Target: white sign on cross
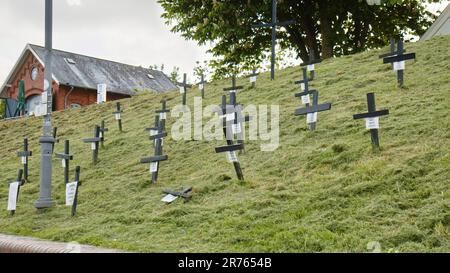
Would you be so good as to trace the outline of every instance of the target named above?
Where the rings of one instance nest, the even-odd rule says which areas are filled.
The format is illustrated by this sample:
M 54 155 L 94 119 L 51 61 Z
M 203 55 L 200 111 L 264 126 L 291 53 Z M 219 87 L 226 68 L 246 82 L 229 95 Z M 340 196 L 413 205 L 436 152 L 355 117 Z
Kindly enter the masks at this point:
M 161 201 L 167 203 L 171 203 L 177 199 L 178 197 L 171 194 L 166 195 L 163 199 L 162 197 Z
M 374 129 L 379 129 L 379 117 L 373 117 L 371 118 L 367 118 L 365 119 L 366 123 L 366 128 L 367 130 Z
M 405 70 L 405 61 L 401 61 L 399 62 L 394 62 L 393 66 L 394 70 L 394 71 Z
M 72 206 L 74 202 L 77 188 L 78 183 L 76 180 L 75 182 L 71 182 L 66 184 L 66 206 Z
M 16 210 L 17 198 L 20 185 L 20 182 L 13 182 L 9 184 L 9 188 L 8 203 L 7 210 L 10 211 L 14 211 Z

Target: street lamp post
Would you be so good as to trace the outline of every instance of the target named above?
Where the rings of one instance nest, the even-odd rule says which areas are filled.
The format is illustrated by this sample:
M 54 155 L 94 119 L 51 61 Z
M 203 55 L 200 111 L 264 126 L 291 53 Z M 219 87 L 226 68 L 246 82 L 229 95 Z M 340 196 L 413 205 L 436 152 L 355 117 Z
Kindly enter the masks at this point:
M 43 131 L 43 136 L 41 136 L 39 140 L 41 148 L 40 167 L 40 195 L 38 200 L 36 201 L 35 206 L 38 209 L 47 208 L 53 206 L 53 201 L 51 197 L 52 164 L 53 145 L 55 141 L 52 134 L 51 114 L 52 110 L 52 30 L 53 0 L 45 0 L 45 55 L 44 92 L 43 102 L 46 111 L 44 116 Z

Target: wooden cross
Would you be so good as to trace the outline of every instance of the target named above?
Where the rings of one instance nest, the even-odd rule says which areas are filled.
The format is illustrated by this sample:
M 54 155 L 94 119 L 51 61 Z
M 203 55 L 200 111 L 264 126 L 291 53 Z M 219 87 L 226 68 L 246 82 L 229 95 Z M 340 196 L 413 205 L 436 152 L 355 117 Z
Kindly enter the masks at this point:
M 121 109 L 121 105 L 120 102 L 117 102 L 116 105 L 116 111 L 114 112 L 113 113 L 115 117 L 116 120 L 118 121 L 119 131 L 122 132 L 122 126 L 121 113 L 124 111 Z
M 380 147 L 379 142 L 378 132 L 379 126 L 379 117 L 389 115 L 389 110 L 386 109 L 377 111 L 375 101 L 375 93 L 368 93 L 367 96 L 368 113 L 356 114 L 352 117 L 355 119 L 366 119 L 366 129 L 369 129 L 371 133 L 371 139 L 372 145 L 374 150 L 379 150 Z
M 204 98 L 205 88 L 205 84 L 207 83 L 204 78 L 204 76 L 202 73 L 201 77 L 201 81 L 198 83 L 199 89 L 201 92 L 201 97 Z
M 96 164 L 98 159 L 99 143 L 101 141 L 100 134 L 100 128 L 97 124 L 94 129 L 94 137 L 92 138 L 83 139 L 84 144 L 85 143 L 89 143 L 91 144 L 92 156 L 92 160 L 94 165 Z
M 379 58 L 382 59 L 386 58 L 387 57 L 394 56 L 400 53 L 398 51 L 396 51 L 395 44 L 396 42 L 394 38 L 391 38 L 390 41 L 390 52 L 383 54 L 379 55 Z M 405 53 L 406 51 L 407 50 L 403 50 L 401 53 Z
M 307 71 L 311 73 L 310 74 L 309 81 L 313 81 L 315 77 L 315 64 L 321 63 L 323 61 L 320 59 L 316 59 L 315 56 L 314 50 L 311 49 L 309 53 L 309 60 L 308 62 L 304 62 L 300 65 L 303 66 L 307 66 Z
M 62 166 L 64 169 L 64 181 L 66 185 L 69 181 L 69 175 L 70 165 L 70 161 L 73 160 L 73 155 L 70 154 L 70 145 L 69 140 L 65 140 L 64 153 L 56 153 L 56 157 L 62 159 Z
M 256 72 L 256 69 L 253 69 L 252 74 L 248 75 L 247 74 L 247 78 L 250 78 L 250 83 L 252 84 L 252 88 L 255 88 L 256 86 L 257 76 L 260 74 Z
M 8 211 L 10 211 L 10 216 L 14 216 L 16 210 L 17 202 L 19 198 L 20 187 L 24 185 L 26 180 L 22 179 L 23 171 L 21 168 L 18 172 L 17 180 L 14 182 L 10 183 L 9 191 L 8 204 Z M 10 200 L 10 199 L 14 199 L 15 200 Z
M 245 88 L 242 86 L 236 86 L 236 79 L 235 75 L 233 75 L 231 81 L 232 79 L 232 86 L 227 88 L 224 88 L 223 91 L 227 91 L 231 93 L 236 93 L 238 89 L 239 90 Z
M 176 198 L 177 197 L 182 197 L 185 201 L 186 202 L 190 200 L 191 199 L 191 195 L 188 193 L 192 191 L 192 187 L 187 187 L 189 188 L 182 188 L 181 191 L 176 191 L 169 189 L 165 189 L 163 192 L 167 194 L 169 196 L 164 197 L 163 200 L 164 201 L 166 202 L 169 203 L 173 202 Z M 166 201 L 164 200 L 169 197 L 170 198 Z
M 155 143 L 155 149 L 154 154 L 156 154 L 152 157 L 146 157 L 141 159 L 139 163 L 144 164 L 150 163 L 150 172 L 152 175 L 152 183 L 156 183 L 158 178 L 159 166 L 159 162 L 168 160 L 168 156 L 167 155 L 163 155 L 163 148 L 162 141 L 163 143 L 163 138 L 167 136 L 167 133 L 163 131 L 162 130 L 161 120 L 159 118 L 159 122 L 157 122 L 156 128 L 158 128 L 157 133 L 150 136 L 150 140 L 157 143 Z M 157 121 L 156 118 L 155 121 Z
M 390 63 L 394 66 L 393 67 L 394 71 L 397 71 L 397 82 L 399 87 L 403 87 L 404 81 L 404 77 L 405 61 L 408 60 L 415 59 L 416 57 L 415 53 L 404 54 L 403 41 L 401 40 L 400 39 L 397 45 L 397 51 L 395 55 L 391 55 L 384 58 L 383 59 L 383 64 Z
M 159 127 L 159 126 L 163 127 L 162 124 L 160 126 L 160 117 L 161 116 L 157 115 L 155 117 L 155 126 L 153 127 L 147 128 L 144 130 L 148 131 L 150 136 L 154 136 L 154 135 L 158 134 L 160 128 Z M 156 141 L 154 141 L 154 145 L 156 146 Z
M 313 131 L 316 129 L 317 115 L 318 112 L 327 111 L 331 109 L 331 103 L 319 104 L 318 103 L 318 91 L 314 90 L 309 92 L 313 94 L 313 101 L 312 105 L 308 105 L 304 108 L 300 108 L 295 110 L 295 114 L 296 116 L 301 115 L 306 115 L 307 117 L 307 123 L 309 126 L 309 130 Z M 301 92 L 300 94 L 295 94 L 297 95 L 295 96 L 303 94 Z
M 192 88 L 192 85 L 188 84 L 187 83 L 187 75 L 188 74 L 184 73 L 183 78 L 183 82 L 177 84 L 180 88 L 180 94 L 182 94 L 182 104 L 185 105 L 186 105 L 187 95 L 187 90 L 188 88 Z
M 106 121 L 102 120 L 101 125 L 99 130 L 100 130 L 101 146 L 103 149 L 104 145 L 105 134 L 109 129 L 105 127 L 105 122 Z
M 283 22 L 277 22 L 277 2 L 276 0 L 272 0 L 272 22 L 270 23 L 260 23 L 262 24 L 253 25 L 252 28 L 264 28 L 268 27 L 271 28 L 272 41 L 271 70 L 271 80 L 274 80 L 275 76 L 275 61 L 276 39 L 276 28 L 281 26 L 285 26 L 296 23 L 294 22 L 296 21 L 292 20 Z
M 222 153 L 226 152 L 228 156 L 228 160 L 233 163 L 235 170 L 237 176 L 239 180 L 244 180 L 244 179 L 241 167 L 235 151 L 239 151 L 243 149 L 243 145 L 241 144 L 234 144 L 233 145 L 232 140 L 227 140 L 228 145 L 227 146 L 217 147 L 215 149 L 216 153 Z
M 164 100 L 161 101 L 162 107 L 162 109 L 160 110 L 156 110 L 155 113 L 159 114 L 159 120 L 161 123 L 161 130 L 164 131 L 165 131 L 165 122 L 167 118 L 167 113 L 171 112 L 170 111 L 170 109 L 167 109 L 166 106 L 166 101 Z M 159 123 L 155 123 L 156 124 L 155 126 L 159 125 L 157 124 Z
M 29 151 L 28 148 L 28 139 L 26 138 L 24 138 L 23 143 L 23 151 L 17 153 L 17 156 L 21 158 L 21 162 L 23 166 L 23 172 L 24 180 L 28 182 L 28 157 L 32 156 L 32 151 Z

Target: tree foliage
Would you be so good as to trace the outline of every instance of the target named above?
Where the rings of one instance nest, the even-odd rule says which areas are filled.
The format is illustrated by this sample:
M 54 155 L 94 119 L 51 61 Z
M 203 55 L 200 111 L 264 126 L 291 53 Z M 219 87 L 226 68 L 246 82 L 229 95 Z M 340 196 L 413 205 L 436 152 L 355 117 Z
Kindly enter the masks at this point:
M 441 0 L 383 0 L 381 5 L 368 5 L 365 0 L 278 0 L 278 21 L 296 20 L 295 24 L 288 26 L 277 31 L 278 45 L 283 49 L 289 48 L 295 51 L 298 57 L 305 60 L 312 49 L 317 57 L 327 58 L 360 52 L 372 48 L 376 48 L 386 45 L 391 37 L 401 38 L 408 35 L 421 36 L 430 25 L 435 16 L 426 10 L 426 4 L 430 2 L 441 2 Z M 250 26 L 257 23 L 271 21 L 271 6 L 272 0 L 163 0 L 158 0 L 164 10 L 162 16 L 171 27 L 173 32 L 180 33 L 184 38 L 197 41 L 200 45 L 211 44 L 210 51 L 214 57 L 211 63 L 213 68 L 222 72 L 231 72 L 237 69 L 249 69 L 261 63 L 270 47 L 271 43 L 271 36 L 270 29 L 254 29 Z

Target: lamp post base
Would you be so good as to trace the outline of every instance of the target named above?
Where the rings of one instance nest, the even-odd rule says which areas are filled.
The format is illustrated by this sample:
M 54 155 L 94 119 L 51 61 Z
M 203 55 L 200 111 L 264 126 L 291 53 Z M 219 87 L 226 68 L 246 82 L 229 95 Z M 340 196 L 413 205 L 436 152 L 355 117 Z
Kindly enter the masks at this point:
M 40 209 L 52 207 L 54 205 L 54 201 L 50 198 L 39 198 L 35 203 L 35 208 Z

